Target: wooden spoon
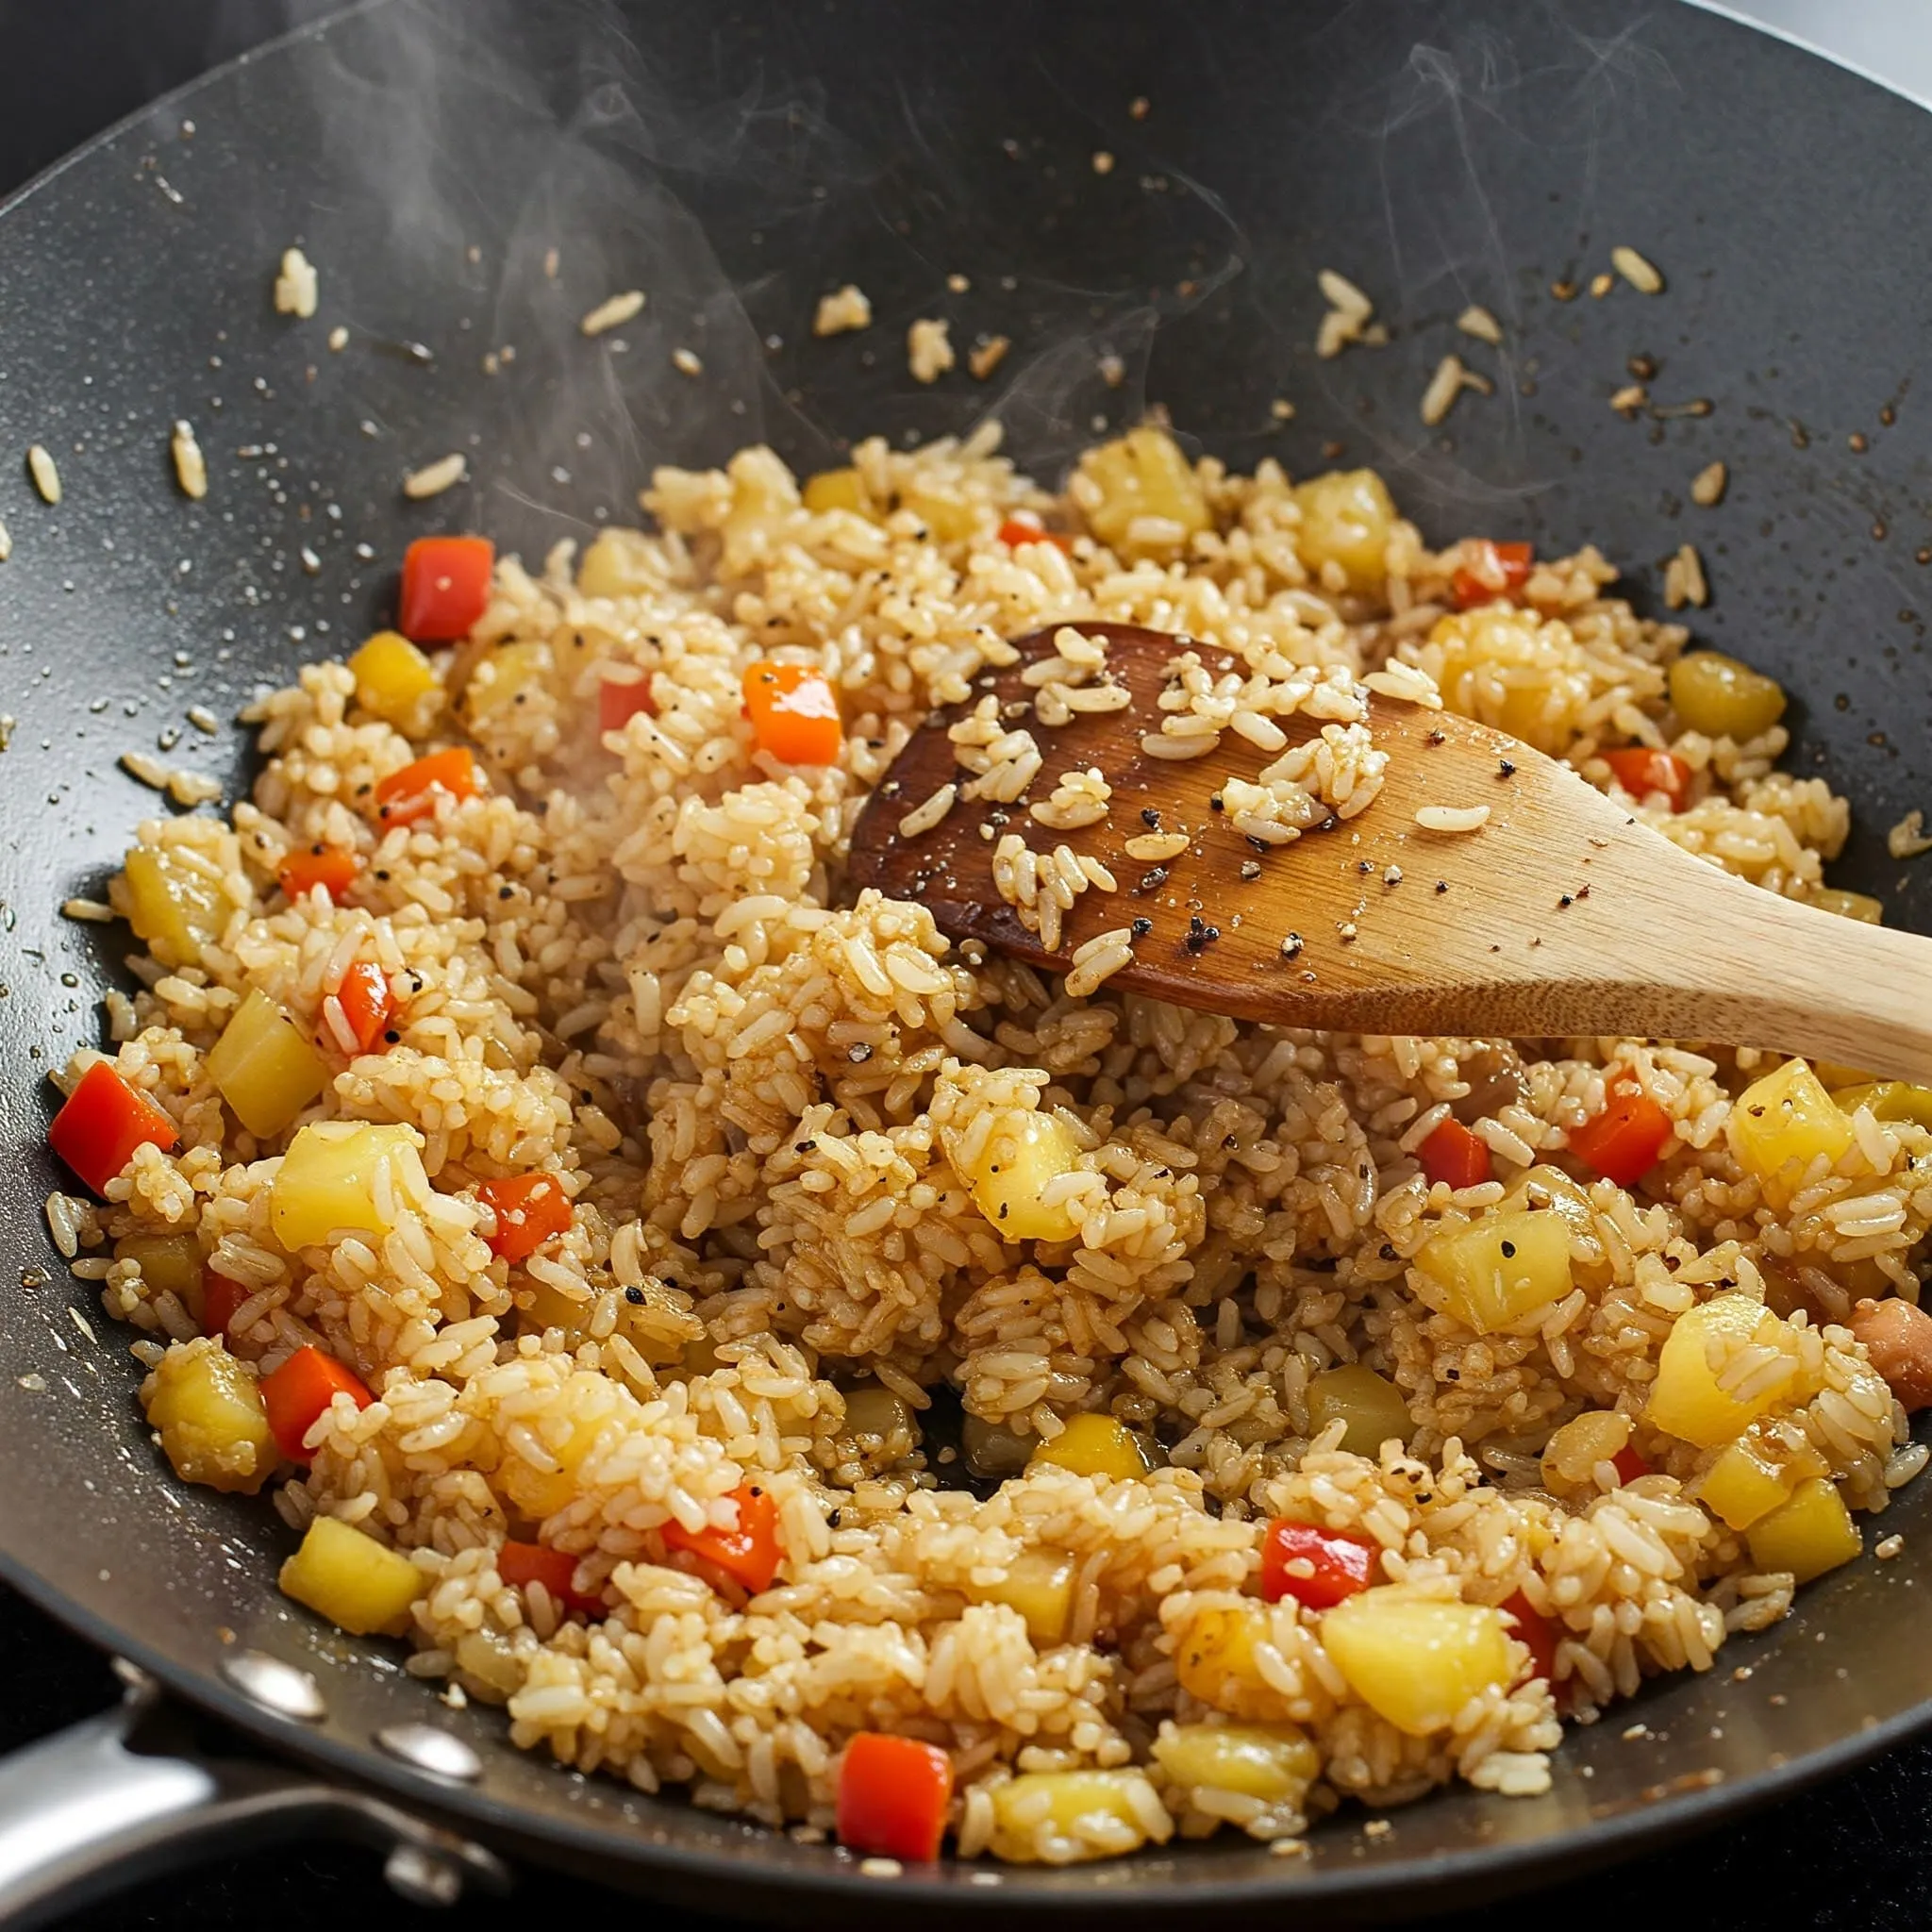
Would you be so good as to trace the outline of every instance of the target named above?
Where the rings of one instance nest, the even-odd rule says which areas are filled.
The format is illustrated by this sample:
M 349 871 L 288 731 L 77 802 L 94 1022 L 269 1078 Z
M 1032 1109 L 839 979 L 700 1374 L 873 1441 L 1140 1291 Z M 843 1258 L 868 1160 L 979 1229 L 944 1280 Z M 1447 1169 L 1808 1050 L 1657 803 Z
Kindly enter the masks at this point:
M 972 703 L 993 691 L 1011 724 L 1032 729 L 1044 762 L 1022 801 L 1003 808 L 960 799 L 932 830 L 902 837 L 898 823 L 948 781 L 966 782 L 946 731 L 972 705 L 937 713 L 916 731 L 861 812 L 851 844 L 851 881 L 927 906 L 941 928 L 1062 974 L 1084 941 L 1145 920 L 1109 987 L 1251 1021 L 1355 1032 L 1516 1037 L 1635 1036 L 1772 1047 L 1883 1074 L 1932 1081 L 1932 941 L 1824 913 L 1748 884 L 1674 846 L 1559 762 L 1464 717 L 1374 694 L 1370 728 L 1391 756 L 1381 794 L 1362 813 L 1264 852 L 1235 831 L 1213 800 L 1229 774 L 1252 780 L 1273 758 L 1228 730 L 1213 752 L 1189 762 L 1159 761 L 1140 750 L 1173 657 L 1192 647 L 1219 673 L 1215 650 L 1141 627 L 1081 623 L 1082 634 L 1107 637 L 1108 673 L 1133 693 L 1126 708 L 1041 727 L 1020 672 L 1053 650 L 1051 630 L 1016 641 L 1020 661 L 976 680 Z M 1119 889 L 1080 893 L 1051 953 L 994 888 L 991 858 L 998 834 L 1010 830 L 1042 855 L 1062 843 L 1107 865 Z M 1094 767 L 1112 787 L 1107 819 L 1080 831 L 1053 831 L 1028 815 L 1065 772 Z M 1190 835 L 1186 850 L 1158 865 L 1124 849 L 1154 825 Z M 1419 810 L 1488 806 L 1480 829 L 1451 834 L 1424 829 Z M 1315 720 L 1277 720 L 1291 740 L 1313 734 Z

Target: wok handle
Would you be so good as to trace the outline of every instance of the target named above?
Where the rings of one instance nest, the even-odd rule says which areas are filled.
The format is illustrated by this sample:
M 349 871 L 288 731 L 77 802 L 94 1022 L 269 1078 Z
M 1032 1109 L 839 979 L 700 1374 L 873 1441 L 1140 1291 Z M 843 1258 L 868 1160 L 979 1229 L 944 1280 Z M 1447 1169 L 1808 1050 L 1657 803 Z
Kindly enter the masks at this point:
M 422 1906 L 451 1906 L 469 1883 L 507 1890 L 508 1869 L 491 1851 L 370 1794 L 273 1760 L 216 1755 L 196 1748 L 188 1721 L 143 1681 L 116 1707 L 0 1759 L 0 1924 L 9 1932 L 44 1923 L 94 1899 L 207 1856 L 294 1838 L 332 1837 L 357 1840 L 389 1853 L 384 1874 L 397 1892 Z

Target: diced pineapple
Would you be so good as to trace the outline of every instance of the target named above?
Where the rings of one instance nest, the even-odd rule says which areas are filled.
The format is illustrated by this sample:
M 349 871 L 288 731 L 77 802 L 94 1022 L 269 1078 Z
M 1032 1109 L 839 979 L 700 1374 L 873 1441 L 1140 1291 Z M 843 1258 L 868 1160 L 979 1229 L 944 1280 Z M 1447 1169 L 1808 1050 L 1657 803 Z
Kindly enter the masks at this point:
M 1526 1170 L 1506 1193 L 1498 1208 L 1502 1213 L 1548 1209 L 1563 1216 L 1574 1234 L 1596 1240 L 1594 1217 L 1587 1190 L 1576 1179 L 1553 1164 L 1540 1163 Z
M 544 685 L 555 665 L 550 646 L 545 641 L 500 644 L 478 660 L 462 692 L 462 713 L 473 728 L 482 732 L 500 720 Z
M 428 723 L 426 700 L 441 691 L 440 680 L 433 663 L 416 644 L 397 631 L 384 630 L 372 635 L 347 661 L 356 681 L 358 700 L 364 709 L 400 727 Z
M 1578 1415 L 1554 1431 L 1546 1443 L 1540 1462 L 1545 1486 L 1559 1496 L 1579 1491 L 1587 1494 L 1593 1491 L 1593 1473 L 1600 1463 L 1612 1461 L 1628 1445 L 1632 1426 L 1627 1417 L 1614 1410 L 1590 1410 Z
M 381 1237 L 393 1224 L 379 1204 L 378 1169 L 388 1162 L 391 1192 L 422 1198 L 429 1190 L 420 1158 L 422 1137 L 413 1126 L 345 1122 L 310 1123 L 297 1133 L 283 1158 L 271 1189 L 271 1219 L 277 1241 L 289 1251 L 324 1243 L 337 1231 Z
M 1075 1565 L 1072 1557 L 1057 1551 L 1036 1548 L 1023 1551 L 997 1583 L 975 1590 L 979 1600 L 1006 1605 L 1021 1612 L 1035 1646 L 1048 1648 L 1065 1641 L 1070 1617 Z
M 1509 1641 L 1499 1611 L 1487 1607 L 1425 1596 L 1404 1585 L 1372 1586 L 1324 1612 L 1319 1628 L 1324 1647 L 1352 1689 L 1373 1709 L 1408 1736 L 1422 1737 L 1443 1731 L 1473 1696 L 1507 1687 L 1514 1673 Z
M 222 937 L 230 907 L 211 863 L 200 854 L 176 844 L 137 846 L 127 851 L 123 864 L 129 900 L 129 924 L 158 961 L 174 967 L 198 963 L 203 947 Z
M 975 1172 L 969 1177 L 975 1205 L 1005 1240 L 1067 1241 L 1078 1233 L 1078 1225 L 1067 1206 L 1041 1199 L 1046 1184 L 1073 1170 L 1080 1149 L 1070 1130 L 1052 1113 L 1029 1113 L 1017 1133 L 996 1131 L 989 1139 Z
M 176 1474 L 183 1480 L 227 1491 L 255 1492 L 280 1460 L 255 1374 L 212 1338 L 203 1337 L 170 1346 L 144 1389 L 145 1411 Z
M 1265 1606 L 1246 1599 L 1239 1604 L 1207 1607 L 1196 1613 L 1176 1644 L 1174 1655 L 1177 1676 L 1182 1687 L 1204 1704 L 1238 1713 L 1253 1694 L 1263 1688 L 1256 1664 L 1255 1646 L 1268 1635 L 1270 1618 Z
M 1822 909 L 1857 922 L 1876 924 L 1883 923 L 1883 904 L 1878 898 L 1843 889 L 1818 887 L 1811 893 L 1810 903 Z
M 1346 1423 L 1341 1448 L 1372 1458 L 1379 1455 L 1382 1442 L 1393 1437 L 1406 1446 L 1414 1425 L 1404 1397 L 1392 1382 L 1362 1364 L 1349 1364 L 1319 1373 L 1308 1381 L 1307 1395 L 1311 1433 L 1318 1433 L 1339 1418 Z
M 1669 697 L 1682 725 L 1713 738 L 1728 737 L 1740 741 L 1755 739 L 1777 723 L 1786 707 L 1786 695 L 1780 685 L 1734 658 L 1714 651 L 1694 651 L 1678 658 L 1669 671 Z
M 1745 1535 L 1753 1563 L 1760 1572 L 1790 1572 L 1800 1585 L 1861 1555 L 1862 1540 L 1839 1491 L 1830 1481 L 1819 1475 L 1800 1483 L 1788 1501 L 1754 1524 Z
M 992 1788 L 993 1824 L 989 1847 L 996 1857 L 1010 1862 L 1064 1864 L 1114 1856 L 1132 1850 L 1151 1837 L 1164 1843 L 1172 1827 L 1145 1774 L 1135 1769 L 1029 1773 Z
M 1747 1294 L 1725 1292 L 1678 1316 L 1663 1344 L 1645 1415 L 1656 1428 L 1700 1447 L 1715 1447 L 1730 1442 L 1786 1396 L 1799 1372 L 1795 1334 L 1783 1321 Z M 1747 1384 L 1751 1392 L 1740 1399 L 1720 1382 L 1726 1357 L 1749 1343 L 1783 1357 L 1781 1370 L 1753 1374 Z
M 1744 1530 L 1787 1502 L 1801 1482 L 1828 1474 L 1824 1458 L 1807 1442 L 1790 1443 L 1766 1438 L 1754 1428 L 1725 1447 L 1693 1489 L 1695 1497 L 1734 1530 Z
M 1748 1087 L 1734 1104 L 1726 1127 L 1727 1139 L 1740 1163 L 1764 1184 L 1768 1196 L 1787 1201 L 1821 1155 L 1829 1168 L 1852 1146 L 1855 1136 L 1850 1123 L 1804 1059 L 1795 1058 Z
M 1444 616 L 1431 630 L 1422 662 L 1435 674 L 1446 704 L 1552 754 L 1560 754 L 1573 739 L 1575 706 L 1589 697 L 1592 688 L 1589 655 L 1567 625 L 1499 603 Z
M 535 1523 L 564 1507 L 576 1494 L 578 1470 L 608 1424 L 635 1408 L 625 1391 L 603 1374 L 579 1371 L 570 1374 L 554 1415 L 535 1430 L 526 1447 L 516 1447 L 505 1455 L 494 1480 L 513 1508 Z
M 1571 1224 L 1562 1213 L 1553 1208 L 1486 1216 L 1464 1226 L 1440 1232 L 1423 1246 L 1415 1257 L 1418 1291 L 1430 1307 L 1456 1317 L 1480 1335 L 1494 1333 L 1558 1300 L 1572 1291 Z
M 942 543 L 960 541 L 972 536 L 979 522 L 979 513 L 970 500 L 953 492 L 911 486 L 901 494 L 900 505 L 918 516 L 933 540 Z
M 283 1564 L 278 1580 L 283 1592 L 353 1635 L 402 1635 L 408 1627 L 410 1607 L 426 1588 L 427 1579 L 407 1557 L 331 1516 L 318 1516 L 311 1521 L 298 1550 Z
M 1320 580 L 1324 565 L 1332 562 L 1341 567 L 1348 590 L 1362 595 L 1379 594 L 1387 578 L 1386 551 L 1396 510 L 1379 474 L 1364 469 L 1351 472 L 1333 472 L 1312 477 L 1295 487 L 1293 494 L 1303 515 L 1295 545 L 1302 564 Z
M 1153 1746 L 1153 1755 L 1166 1775 L 1177 1785 L 1231 1790 L 1271 1805 L 1298 1805 L 1321 1772 L 1320 1752 L 1297 1724 L 1164 1724 Z
M 1932 1127 L 1932 1089 L 1901 1081 L 1873 1081 L 1840 1089 L 1830 1094 L 1834 1104 L 1849 1118 L 1861 1106 L 1867 1107 L 1876 1120 Z
M 515 1694 L 522 1688 L 527 1674 L 508 1641 L 491 1630 L 468 1631 L 457 1641 L 456 1658 L 458 1669 L 483 1688 L 485 1702 L 499 1702 Z
M 1149 1462 L 1137 1438 L 1123 1423 L 1108 1414 L 1084 1413 L 1070 1418 L 1062 1431 L 1049 1441 L 1043 1441 L 1033 1451 L 1026 1467 L 1057 1466 L 1079 1474 L 1120 1480 L 1145 1476 Z
M 208 1075 L 242 1125 L 260 1140 L 278 1136 L 301 1110 L 320 1096 L 326 1080 L 326 1068 L 314 1047 L 281 1007 L 258 990 L 251 990 L 208 1054 L 206 1066 Z
M 1080 492 L 1076 498 L 1094 535 L 1122 554 L 1170 553 L 1210 525 L 1210 515 L 1199 479 L 1173 437 L 1158 427 L 1143 426 L 1087 452 L 1080 459 L 1080 472 L 1097 490 L 1097 494 Z
M 589 1337 L 588 1323 L 595 1303 L 591 1297 L 579 1299 L 546 1282 L 534 1279 L 529 1283 L 527 1304 L 524 1311 L 525 1327 L 531 1332 L 538 1333 L 552 1329 L 560 1331 L 568 1347 L 574 1349 Z
M 156 1292 L 171 1292 L 200 1321 L 203 1291 L 203 1264 L 199 1242 L 192 1233 L 138 1233 L 122 1238 L 115 1245 L 116 1259 L 136 1261 L 144 1283 Z
M 862 477 L 857 469 L 848 467 L 816 474 L 806 482 L 803 491 L 804 507 L 816 515 L 842 509 L 875 521 L 875 512 Z
M 586 549 L 579 566 L 578 586 L 586 596 L 608 598 L 641 594 L 657 590 L 661 581 L 656 567 L 651 540 L 640 531 L 613 528 L 603 529 Z

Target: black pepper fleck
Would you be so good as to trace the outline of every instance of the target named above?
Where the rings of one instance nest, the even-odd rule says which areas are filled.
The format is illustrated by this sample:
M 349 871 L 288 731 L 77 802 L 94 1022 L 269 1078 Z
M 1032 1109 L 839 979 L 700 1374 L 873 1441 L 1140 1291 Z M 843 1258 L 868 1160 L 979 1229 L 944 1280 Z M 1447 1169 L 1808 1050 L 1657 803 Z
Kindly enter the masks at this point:
M 1133 937 L 1138 939 L 1146 937 L 1152 930 L 1152 921 L 1143 915 L 1131 921 L 1130 931 Z
M 1506 779 L 1514 775 L 1517 768 L 1513 762 L 1507 758 L 1503 758 L 1499 760 L 1497 776 Z

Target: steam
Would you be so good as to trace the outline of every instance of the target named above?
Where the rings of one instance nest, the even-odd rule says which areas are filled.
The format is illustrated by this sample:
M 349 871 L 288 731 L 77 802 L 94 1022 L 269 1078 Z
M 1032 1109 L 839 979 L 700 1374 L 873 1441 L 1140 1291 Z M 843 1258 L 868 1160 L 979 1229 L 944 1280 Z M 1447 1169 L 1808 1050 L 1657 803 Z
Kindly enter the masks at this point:
M 1248 245 L 1213 194 L 1139 158 L 1108 194 L 1109 243 L 1078 251 L 1105 271 L 1071 283 L 1059 263 L 1068 223 L 1091 218 L 1091 154 L 1121 141 L 1069 109 L 1052 136 L 1018 134 L 998 154 L 988 124 L 908 85 L 885 102 L 835 100 L 780 53 L 707 63 L 709 30 L 700 8 L 625 14 L 600 0 L 391 0 L 325 35 L 309 110 L 324 179 L 304 226 L 324 279 L 323 323 L 351 325 L 355 352 L 323 375 L 342 389 L 342 412 L 406 444 L 409 463 L 466 446 L 480 516 L 497 525 L 506 496 L 554 538 L 636 517 L 636 493 L 658 463 L 714 464 L 746 442 L 769 441 L 801 472 L 827 465 L 858 436 L 885 432 L 900 442 L 968 431 L 991 414 L 1026 465 L 1051 476 L 1087 441 L 1144 413 L 1151 348 L 1163 323 L 1209 298 L 1246 264 Z M 419 341 L 434 351 L 420 420 L 391 420 L 394 381 L 356 383 L 357 358 Z M 906 369 L 905 330 L 920 315 L 948 318 L 961 367 L 928 390 Z M 808 334 L 818 295 L 851 279 L 872 295 L 875 322 L 868 331 L 818 343 Z M 592 341 L 579 321 L 615 291 L 644 291 L 642 312 Z M 997 332 L 1015 344 L 991 383 L 973 381 L 964 365 L 975 340 Z M 430 432 L 446 418 L 463 425 L 456 446 Z M 293 238 L 263 232 L 264 251 Z

